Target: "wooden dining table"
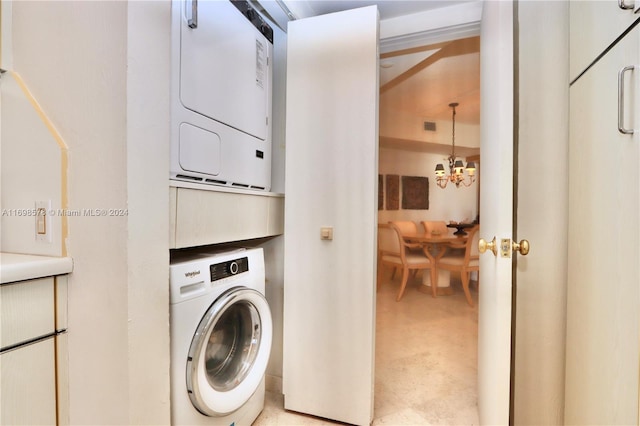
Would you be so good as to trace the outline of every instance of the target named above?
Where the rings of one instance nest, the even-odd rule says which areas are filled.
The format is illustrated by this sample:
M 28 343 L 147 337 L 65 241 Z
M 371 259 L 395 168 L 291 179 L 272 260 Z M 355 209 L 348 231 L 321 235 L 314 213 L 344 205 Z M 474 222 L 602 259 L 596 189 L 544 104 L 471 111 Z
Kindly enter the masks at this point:
M 450 275 L 449 271 L 437 269 L 437 262 L 446 252 L 450 248 L 463 248 L 467 240 L 467 235 L 454 235 L 453 230 L 445 234 L 415 233 L 401 235 L 407 243 L 420 244 L 426 256 L 430 259 L 432 266 L 429 275 L 423 276 L 423 285 L 419 287 L 419 291 L 433 295 L 433 290 L 432 286 L 436 284 L 436 295 L 449 295 L 453 294 L 453 290 L 450 285 Z

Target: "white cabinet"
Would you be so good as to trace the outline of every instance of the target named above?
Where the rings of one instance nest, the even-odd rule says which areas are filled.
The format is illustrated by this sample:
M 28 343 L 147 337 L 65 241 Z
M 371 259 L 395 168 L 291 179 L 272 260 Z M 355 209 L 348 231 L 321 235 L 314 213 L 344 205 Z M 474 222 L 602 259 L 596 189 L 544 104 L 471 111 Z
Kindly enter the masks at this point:
M 66 337 L 67 321 L 67 274 L 73 268 L 70 258 L 57 258 L 1 253 L 0 258 L 0 353 L 0 425 L 43 425 L 68 424 L 68 394 Z
M 0 421 L 1 425 L 26 424 L 56 424 L 56 390 L 55 367 L 55 347 L 54 342 L 56 334 L 55 314 L 54 277 L 3 284 L 0 288 L 0 341 L 1 345 L 0 360 L 1 381 L 0 388 Z
M 56 404 L 55 351 L 54 338 L 50 337 L 45 340 L 25 345 L 11 351 L 5 352 L 0 355 L 1 390 L 0 399 L 0 425 L 57 425 L 56 414 Z
M 640 25 L 616 44 L 570 87 L 569 225 L 565 406 L 565 424 L 638 424 L 638 389 L 640 270 L 639 262 L 640 252 L 638 219 L 640 186 L 638 169 L 640 130 L 640 106 L 638 102 L 640 69 L 628 70 L 621 79 L 624 102 L 619 106 L 619 72 L 627 66 L 640 64 Z M 571 47 L 572 54 L 585 51 L 583 44 L 591 41 L 589 30 L 585 28 L 579 35 L 585 34 L 584 42 L 573 37 Z M 625 31 L 616 22 L 603 17 L 598 21 L 615 33 Z M 618 129 L 619 114 L 624 128 L 636 129 L 633 134 L 622 134 Z M 584 3 L 579 7 L 572 7 L 571 14 L 582 13 L 589 5 Z M 597 12 L 602 4 L 595 2 L 592 9 Z
M 569 1 L 570 13 L 570 46 L 571 51 L 570 66 L 570 79 L 573 80 L 612 43 L 640 16 L 634 14 L 632 9 L 624 9 L 620 7 L 617 0 L 597 0 L 593 1 Z M 633 0 L 625 0 L 625 3 L 633 3 Z
M 202 189 L 202 185 L 190 184 L 191 188 L 187 187 L 170 187 L 170 198 L 171 202 L 170 211 L 170 249 L 183 248 L 281 235 L 284 231 L 284 198 L 283 194 L 263 193 L 250 194 L 246 192 L 236 192 Z

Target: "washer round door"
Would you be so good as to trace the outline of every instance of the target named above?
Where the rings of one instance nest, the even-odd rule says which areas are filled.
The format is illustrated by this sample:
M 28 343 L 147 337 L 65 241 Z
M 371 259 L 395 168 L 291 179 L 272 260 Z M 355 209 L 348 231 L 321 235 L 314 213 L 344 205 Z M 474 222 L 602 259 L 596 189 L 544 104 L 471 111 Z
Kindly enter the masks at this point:
M 188 392 L 193 405 L 202 413 L 209 416 L 221 416 L 226 415 L 240 408 L 253 394 L 262 380 L 265 373 L 270 353 L 272 337 L 272 321 L 269 306 L 263 295 L 256 291 L 245 287 L 237 287 L 226 291 L 211 305 L 202 319 L 192 340 L 187 361 L 186 375 Z

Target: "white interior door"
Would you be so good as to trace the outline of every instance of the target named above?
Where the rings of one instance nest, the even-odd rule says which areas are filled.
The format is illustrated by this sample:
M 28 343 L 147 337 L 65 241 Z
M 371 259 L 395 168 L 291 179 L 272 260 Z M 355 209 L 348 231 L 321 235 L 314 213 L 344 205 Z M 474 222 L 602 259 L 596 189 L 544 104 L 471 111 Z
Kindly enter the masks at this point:
M 352 424 L 369 424 L 373 417 L 373 401 L 375 334 L 375 280 L 377 212 L 378 124 L 378 14 L 376 6 L 291 21 L 288 28 L 286 150 L 283 353 L 283 392 L 285 396 L 285 408 Z M 332 233 L 332 237 L 322 238 L 322 229 Z
M 481 150 L 482 168 L 480 212 L 481 222 L 481 237 L 490 241 L 494 236 L 498 246 L 501 239 L 512 239 L 513 180 L 513 2 L 488 1 L 484 3 L 481 27 Z M 479 296 L 478 343 L 478 405 L 481 424 L 507 424 L 509 419 L 511 344 L 512 258 L 501 258 L 499 251 L 497 257 L 488 251 L 480 256 L 481 288 Z
M 568 182 L 565 172 L 568 162 L 569 103 L 568 85 L 569 65 L 568 3 L 555 1 L 522 1 L 517 3 L 518 27 L 518 90 L 517 94 L 518 140 L 516 239 L 526 238 L 532 242 L 531 252 L 525 257 L 518 255 L 514 290 L 515 312 L 514 373 L 512 384 L 513 404 L 513 424 L 559 425 L 564 423 L 565 327 L 566 307 Z

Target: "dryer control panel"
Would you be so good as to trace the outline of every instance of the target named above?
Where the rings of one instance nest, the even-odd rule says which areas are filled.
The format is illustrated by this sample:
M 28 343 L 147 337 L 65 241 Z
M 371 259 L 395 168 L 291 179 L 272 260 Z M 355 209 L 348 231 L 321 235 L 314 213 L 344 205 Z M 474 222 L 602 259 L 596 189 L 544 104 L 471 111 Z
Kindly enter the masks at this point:
M 273 44 L 273 30 L 270 26 L 246 0 L 231 0 L 231 3 L 255 26 L 265 37 L 268 40 Z

